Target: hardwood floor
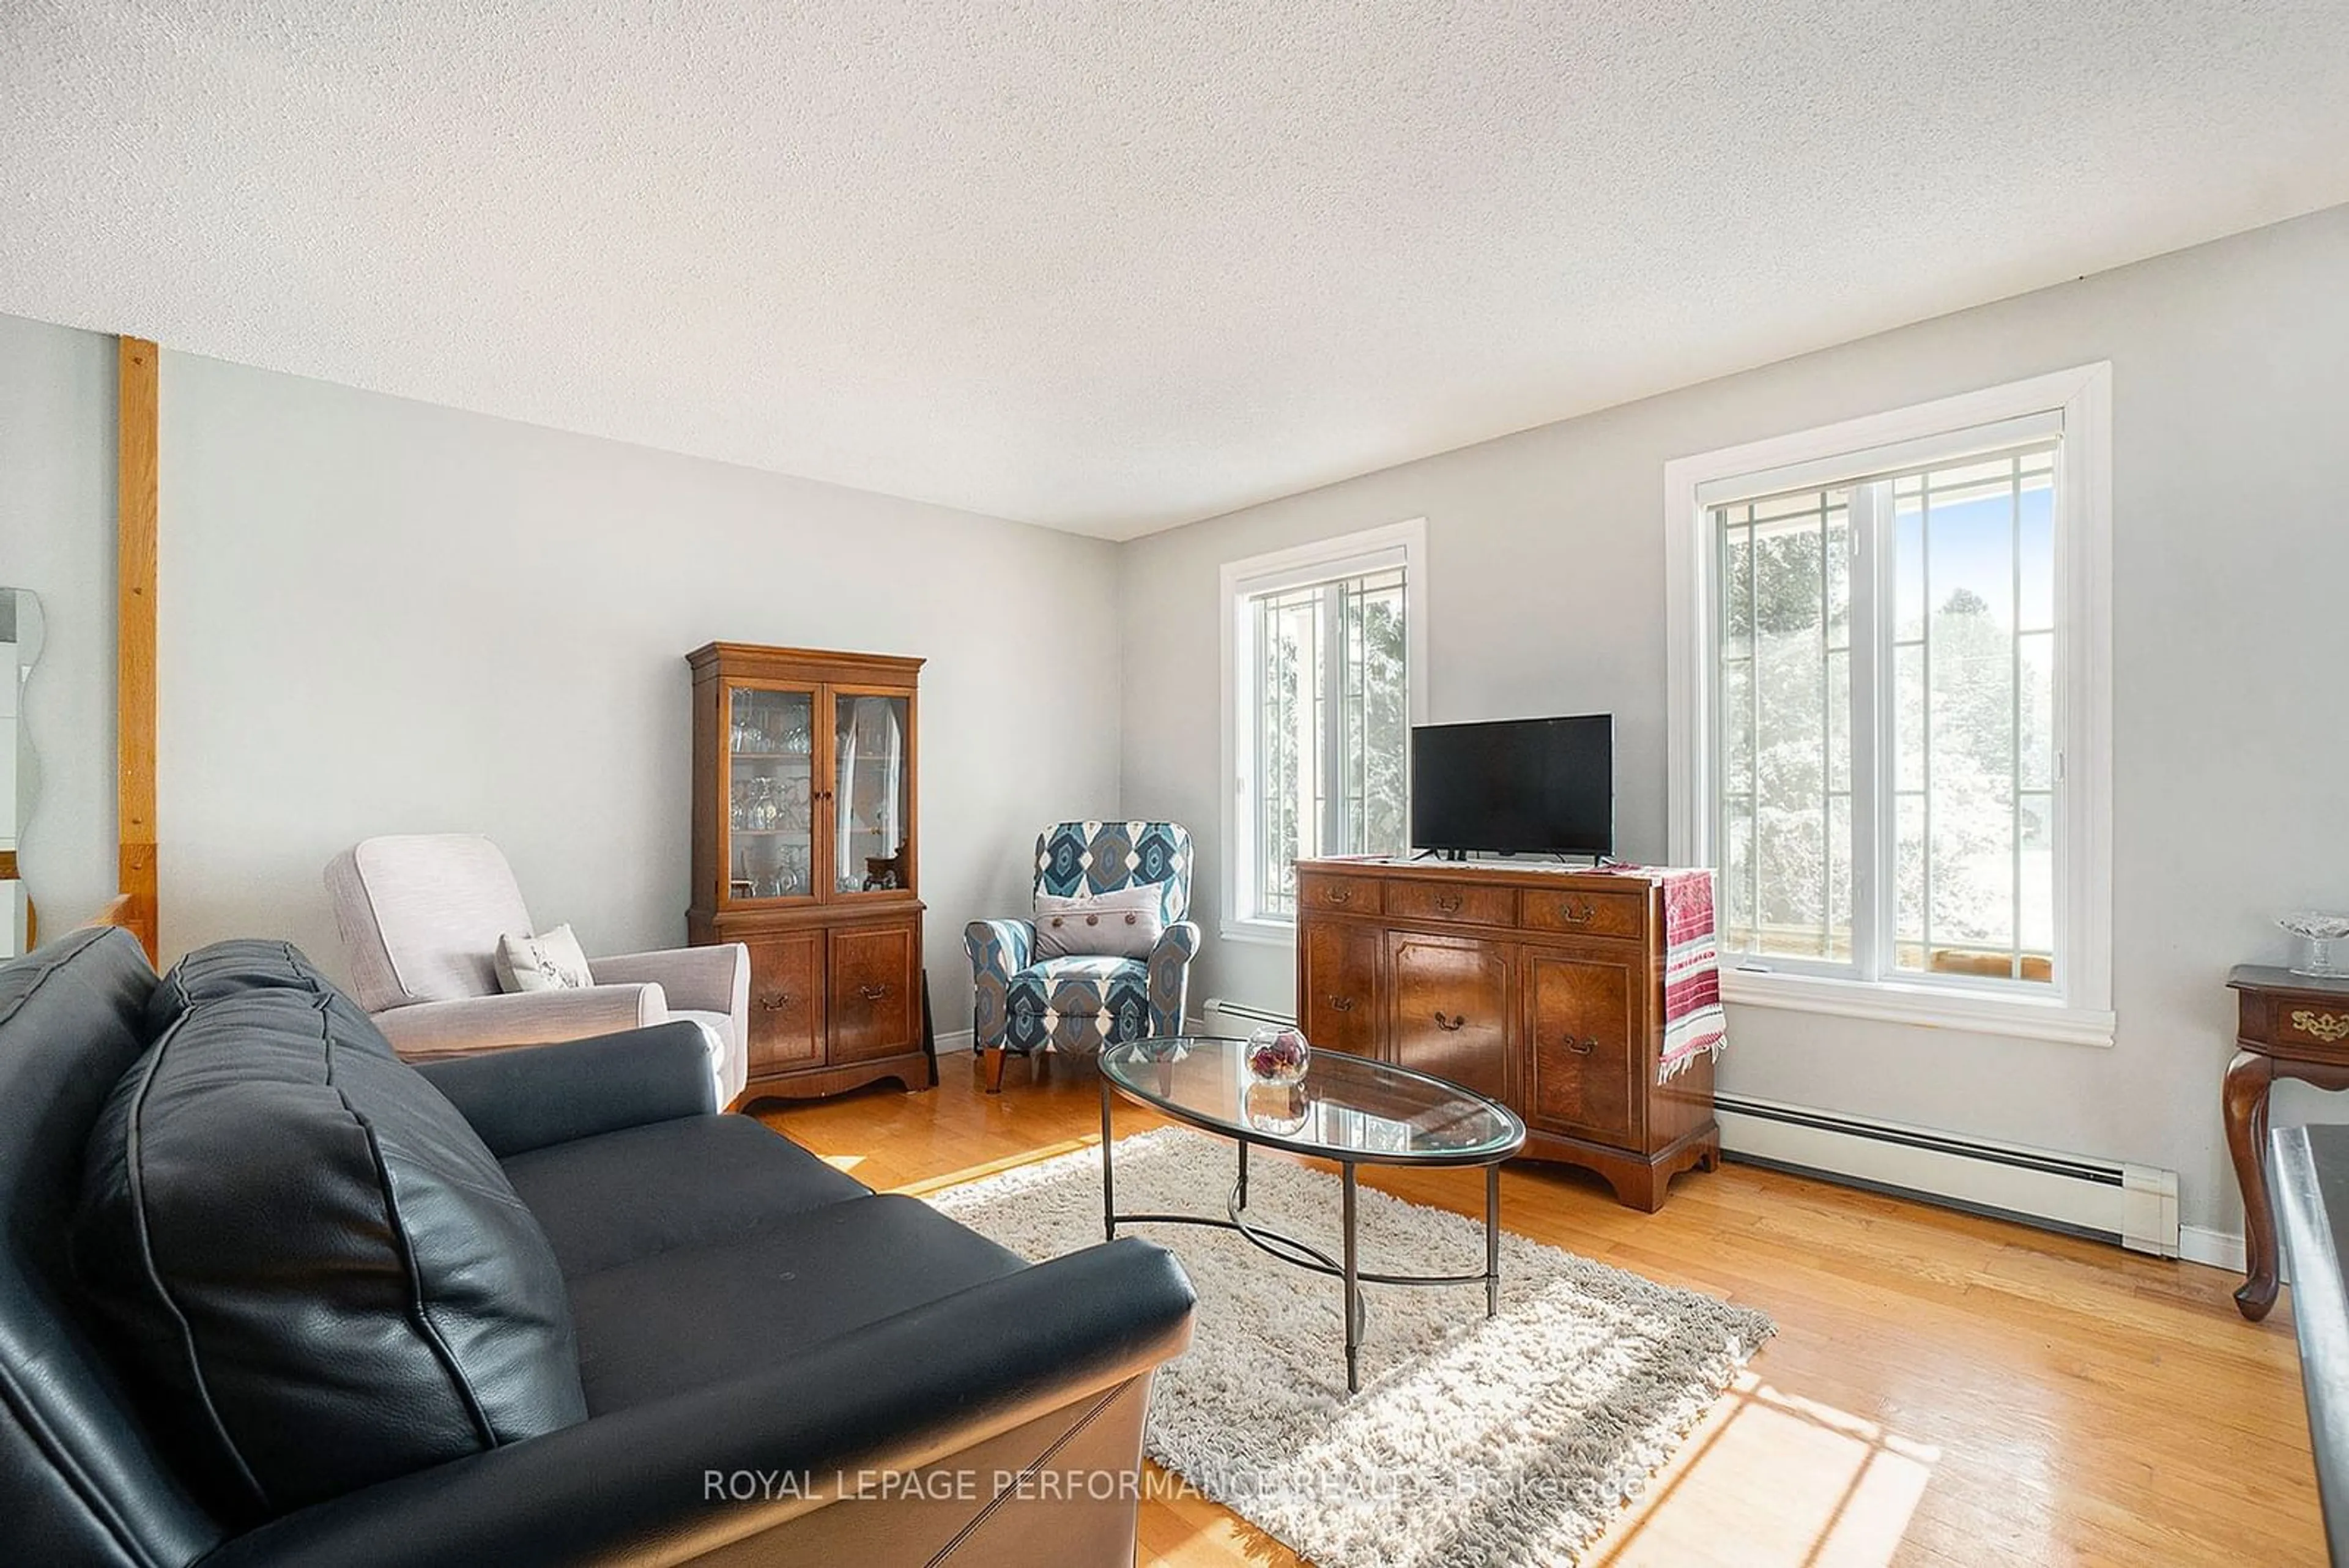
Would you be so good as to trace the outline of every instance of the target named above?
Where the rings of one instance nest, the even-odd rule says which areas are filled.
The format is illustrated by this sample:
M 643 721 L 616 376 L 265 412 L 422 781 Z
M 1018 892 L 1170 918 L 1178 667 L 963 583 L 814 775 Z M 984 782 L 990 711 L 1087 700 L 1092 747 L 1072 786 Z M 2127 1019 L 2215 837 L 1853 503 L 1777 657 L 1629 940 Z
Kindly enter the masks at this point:
M 2231 1274 L 1734 1164 L 1675 1179 L 1669 1206 L 1652 1217 L 1619 1208 L 1593 1177 L 1553 1166 L 1511 1166 L 1503 1178 L 1505 1228 L 1669 1283 L 1712 1292 L 1771 1312 L 1781 1328 L 1732 1391 L 1584 1561 L 1592 1564 L 1879 1565 L 2317 1563 L 2325 1556 L 2287 1303 L 2259 1326 L 2237 1315 Z M 978 1093 L 968 1057 L 946 1056 L 933 1093 L 876 1088 L 824 1103 L 759 1107 L 764 1118 L 875 1188 L 922 1191 L 1098 1140 L 1098 1088 L 1088 1062 L 1055 1062 L 1040 1076 L 1014 1061 L 999 1098 Z M 1143 1507 L 1143 1563 L 1294 1564 L 1296 1557 L 1222 1509 L 1168 1484 Z M 1472 1173 L 1364 1171 L 1364 1180 L 1413 1200 L 1481 1215 L 1482 1184 Z M 1141 1107 L 1120 1104 L 1120 1136 L 1151 1125 Z

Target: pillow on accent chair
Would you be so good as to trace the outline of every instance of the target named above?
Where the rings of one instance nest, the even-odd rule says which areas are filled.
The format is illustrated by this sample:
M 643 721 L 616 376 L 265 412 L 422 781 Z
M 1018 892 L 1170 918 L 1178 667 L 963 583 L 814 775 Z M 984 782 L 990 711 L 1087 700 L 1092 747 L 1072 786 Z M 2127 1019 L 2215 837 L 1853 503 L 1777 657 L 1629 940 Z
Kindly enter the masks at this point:
M 439 1089 L 397 1058 L 373 1024 L 285 943 L 240 940 L 197 950 L 172 969 L 149 1012 L 163 1031 L 116 1085 L 88 1141 L 72 1242 L 80 1280 L 140 1374 L 145 1396 L 219 1514 L 253 1522 L 405 1474 L 564 1428 L 586 1418 L 569 1298 L 549 1241 L 480 1137 Z
M 588 988 L 594 984 L 590 965 L 571 927 L 566 923 L 541 935 L 507 935 L 501 939 L 495 960 L 495 969 L 502 991 L 508 993 Z
M 1147 960 L 1164 931 L 1161 887 L 1155 884 L 1146 884 L 1077 898 L 1040 893 L 1035 899 L 1035 956 L 1039 959 L 1072 956 L 1115 956 Z

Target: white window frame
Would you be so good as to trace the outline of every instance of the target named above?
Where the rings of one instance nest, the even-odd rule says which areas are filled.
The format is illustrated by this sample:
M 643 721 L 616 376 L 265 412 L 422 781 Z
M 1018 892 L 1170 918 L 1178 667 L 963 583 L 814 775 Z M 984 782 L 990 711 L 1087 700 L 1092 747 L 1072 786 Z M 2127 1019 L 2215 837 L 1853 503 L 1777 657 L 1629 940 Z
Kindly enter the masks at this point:
M 1722 994 L 1730 1002 L 2097 1046 L 2111 1045 L 2111 364 L 2103 361 L 1908 408 L 1672 461 L 1663 470 L 1668 586 L 1670 846 L 1674 865 L 1717 866 L 1714 732 L 1718 672 L 1718 570 L 1710 511 L 1733 490 L 1755 495 L 1856 476 L 1852 458 L 1920 463 L 2013 444 L 2018 436 L 2058 427 L 2054 734 L 2059 751 L 2054 921 L 2059 947 L 2054 984 L 2046 990 L 1842 977 L 1728 967 L 1722 971 Z
M 1295 921 L 1250 915 L 1255 904 L 1253 843 L 1256 728 L 1253 710 L 1254 628 L 1247 606 L 1256 595 L 1401 566 L 1404 572 L 1406 712 L 1413 726 L 1425 722 L 1425 519 L 1415 518 L 1226 563 L 1220 567 L 1222 731 L 1222 917 L 1219 929 L 1226 940 L 1280 946 L 1294 945 Z

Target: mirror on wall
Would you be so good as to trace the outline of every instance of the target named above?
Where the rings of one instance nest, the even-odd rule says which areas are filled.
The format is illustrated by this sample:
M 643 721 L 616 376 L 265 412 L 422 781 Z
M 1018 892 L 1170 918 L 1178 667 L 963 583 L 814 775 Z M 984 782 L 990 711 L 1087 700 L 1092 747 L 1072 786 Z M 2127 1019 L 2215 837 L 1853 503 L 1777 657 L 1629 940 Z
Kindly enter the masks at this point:
M 36 796 L 38 774 L 24 721 L 24 692 L 42 643 L 42 616 L 38 598 L 29 590 L 0 588 L 0 895 L 5 895 L 5 915 L 0 915 L 0 959 L 27 952 L 37 937 L 34 905 L 19 872 L 18 844 Z

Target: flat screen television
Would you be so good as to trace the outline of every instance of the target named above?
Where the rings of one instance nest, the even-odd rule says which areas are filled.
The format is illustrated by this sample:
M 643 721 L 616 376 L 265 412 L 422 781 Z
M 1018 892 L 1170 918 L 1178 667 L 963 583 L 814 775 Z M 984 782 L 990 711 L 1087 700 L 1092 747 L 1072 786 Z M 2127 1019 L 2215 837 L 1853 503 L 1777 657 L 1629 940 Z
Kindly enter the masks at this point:
M 1612 714 L 1418 726 L 1412 732 L 1411 819 L 1413 847 L 1458 855 L 1470 851 L 1609 856 L 1613 847 Z

